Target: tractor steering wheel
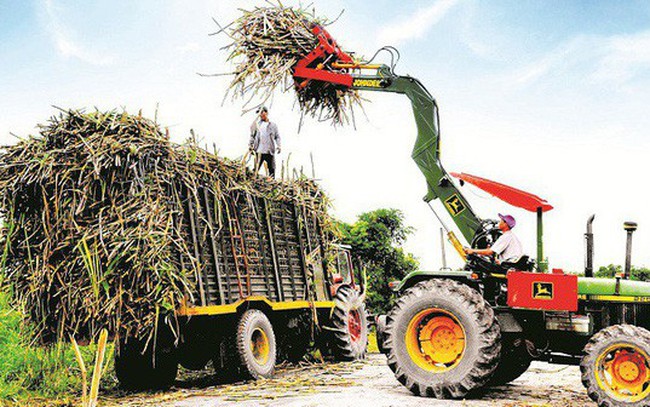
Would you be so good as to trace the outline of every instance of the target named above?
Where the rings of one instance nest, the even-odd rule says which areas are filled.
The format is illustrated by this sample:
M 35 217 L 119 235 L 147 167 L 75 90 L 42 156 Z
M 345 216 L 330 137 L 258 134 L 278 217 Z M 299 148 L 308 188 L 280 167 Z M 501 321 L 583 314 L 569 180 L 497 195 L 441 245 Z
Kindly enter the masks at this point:
M 494 261 L 492 257 L 482 255 L 474 254 L 468 254 L 467 257 L 466 269 L 477 271 L 482 271 L 487 273 L 491 273 L 495 271 L 495 268 L 500 267 Z

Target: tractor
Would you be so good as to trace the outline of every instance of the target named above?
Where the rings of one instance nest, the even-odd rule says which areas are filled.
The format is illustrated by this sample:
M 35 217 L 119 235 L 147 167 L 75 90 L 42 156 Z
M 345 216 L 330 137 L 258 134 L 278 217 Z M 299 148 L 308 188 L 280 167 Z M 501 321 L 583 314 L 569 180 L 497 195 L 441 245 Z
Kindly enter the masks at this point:
M 593 278 L 593 237 L 590 218 L 586 238 L 588 250 L 584 276 L 564 273 L 561 269 L 548 270 L 543 257 L 542 234 L 542 214 L 553 208 L 547 202 L 532 194 L 498 183 L 466 174 L 456 174 L 460 181 L 474 184 L 511 204 L 537 213 L 538 244 L 536 261 L 523 257 L 514 262 L 497 264 L 491 259 L 475 255 L 466 255 L 461 242 L 449 228 L 447 235 L 452 245 L 466 261 L 462 270 L 416 271 L 406 276 L 395 288 L 396 302 L 389 314 L 376 318 L 379 343 L 396 378 L 415 395 L 445 399 L 462 399 L 477 393 L 481 388 L 509 383 L 525 372 L 533 360 L 580 365 L 583 382 L 590 397 L 600 406 L 644 406 L 650 404 L 650 284 L 630 280 L 631 238 L 637 224 L 627 221 L 628 248 L 625 272 L 614 279 Z M 421 82 L 414 77 L 396 74 L 394 70 L 399 54 L 392 46 L 379 49 L 391 54 L 391 66 L 357 60 L 342 50 L 323 27 L 313 24 L 312 30 L 319 40 L 317 47 L 296 65 L 293 73 L 296 84 L 311 81 L 322 81 L 347 89 L 405 94 L 412 104 L 417 131 L 412 157 L 425 177 L 427 190 L 424 200 L 442 223 L 431 203 L 437 199 L 441 202 L 470 248 L 480 249 L 490 247 L 501 234 L 495 221 L 478 217 L 450 174 L 443 168 L 440 158 L 440 129 L 437 103 Z

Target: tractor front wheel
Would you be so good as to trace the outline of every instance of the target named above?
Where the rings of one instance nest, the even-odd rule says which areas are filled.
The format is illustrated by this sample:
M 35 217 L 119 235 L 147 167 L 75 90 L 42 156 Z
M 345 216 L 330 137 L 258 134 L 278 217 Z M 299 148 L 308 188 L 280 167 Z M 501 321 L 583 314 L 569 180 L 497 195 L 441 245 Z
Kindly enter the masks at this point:
M 592 337 L 585 347 L 584 354 L 580 365 L 583 385 L 587 388 L 588 395 L 601 407 L 617 406 L 638 407 L 650 405 L 650 331 L 643 328 L 631 325 L 613 325 L 602 330 Z
M 501 347 L 499 326 L 490 306 L 477 291 L 456 281 L 441 279 L 431 279 L 417 284 L 403 293 L 388 316 L 384 344 L 389 365 L 399 382 L 416 395 L 444 399 L 461 398 L 485 385 L 498 365 Z
M 349 361 L 361 359 L 365 357 L 368 341 L 368 333 L 367 314 L 364 303 L 358 292 L 350 287 L 344 286 L 338 290 L 335 300 L 335 306 L 332 315 L 331 328 L 328 327 L 331 333 L 331 337 L 327 346 L 331 346 L 335 359 L 343 361 Z

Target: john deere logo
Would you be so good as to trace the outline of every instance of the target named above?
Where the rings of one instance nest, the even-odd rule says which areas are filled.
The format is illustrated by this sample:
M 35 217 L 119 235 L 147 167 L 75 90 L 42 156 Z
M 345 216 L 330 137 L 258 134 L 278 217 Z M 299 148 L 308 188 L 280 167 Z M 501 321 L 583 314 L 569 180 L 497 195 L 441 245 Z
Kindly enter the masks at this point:
M 453 216 L 457 216 L 458 215 L 465 210 L 465 207 L 463 203 L 457 195 L 453 195 L 445 201 L 445 203 L 448 208 Z
M 553 283 L 547 282 L 533 282 L 533 293 L 532 295 L 533 299 L 549 300 L 553 299 Z
M 362 87 L 372 87 L 377 88 L 382 87 L 381 82 L 381 80 L 377 79 L 355 79 L 353 82 L 353 86 Z

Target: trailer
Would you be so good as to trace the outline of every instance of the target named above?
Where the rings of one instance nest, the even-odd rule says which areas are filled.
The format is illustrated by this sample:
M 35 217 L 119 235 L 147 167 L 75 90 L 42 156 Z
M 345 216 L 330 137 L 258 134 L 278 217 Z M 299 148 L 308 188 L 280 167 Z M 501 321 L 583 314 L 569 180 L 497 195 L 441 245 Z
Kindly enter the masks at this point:
M 132 338 L 121 339 L 115 361 L 116 373 L 122 387 L 129 389 L 166 388 L 174 382 L 179 364 L 187 369 L 202 370 L 211 362 L 218 376 L 225 380 L 267 378 L 273 376 L 275 363 L 280 360 L 294 362 L 300 360 L 314 347 L 318 347 L 323 355 L 339 360 L 354 360 L 364 357 L 368 332 L 362 277 L 353 268 L 349 247 L 328 243 L 332 240 L 324 234 L 318 214 L 305 203 L 295 199 L 274 200 L 242 190 L 225 191 L 218 198 L 207 188 L 200 188 L 195 192 L 179 189 L 180 198 L 171 201 L 183 203 L 178 209 L 174 228 L 189 244 L 190 252 L 178 251 L 180 263 L 195 271 L 189 275 L 190 288 L 174 315 L 166 315 L 167 320 L 158 323 L 154 347 Z

